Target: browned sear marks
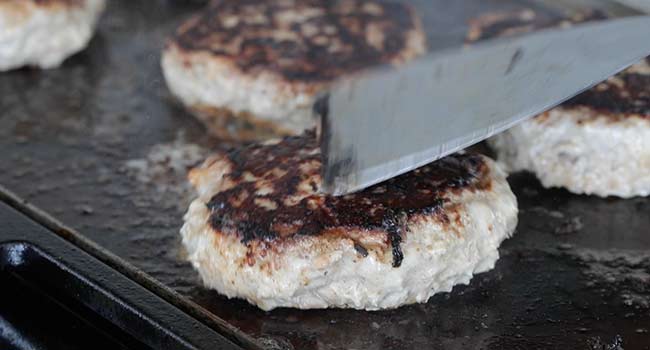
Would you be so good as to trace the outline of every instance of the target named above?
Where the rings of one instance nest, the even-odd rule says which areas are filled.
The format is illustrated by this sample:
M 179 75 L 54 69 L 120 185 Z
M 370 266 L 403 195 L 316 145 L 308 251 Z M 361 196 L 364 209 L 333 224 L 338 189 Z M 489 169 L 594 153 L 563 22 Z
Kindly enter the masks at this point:
M 216 0 L 211 2 L 203 12 L 191 19 L 178 29 L 173 42 L 183 50 L 208 52 L 212 55 L 230 60 L 241 70 L 246 72 L 264 70 L 275 72 L 290 81 L 329 81 L 341 75 L 379 64 L 394 63 L 406 45 L 408 33 L 417 27 L 418 23 L 410 7 L 402 4 L 369 0 Z
M 243 242 L 259 241 L 266 242 L 282 241 L 302 235 L 322 235 L 343 230 L 365 232 L 379 230 L 386 233 L 392 248 L 393 266 L 399 266 L 403 257 L 400 247 L 407 221 L 423 216 L 432 217 L 444 224 L 448 224 L 445 206 L 454 194 L 463 190 L 489 190 L 491 183 L 490 170 L 483 157 L 478 155 L 454 155 L 351 195 L 335 197 L 320 193 L 321 179 L 321 163 L 320 152 L 314 133 L 298 137 L 288 137 L 273 145 L 256 144 L 229 152 L 225 157 L 231 164 L 231 172 L 225 175 L 223 181 L 232 185 L 213 196 L 207 205 L 211 210 L 211 226 L 220 233 L 240 235 Z
M 595 110 L 600 115 L 605 115 L 615 120 L 629 116 L 641 117 L 646 119 L 650 119 L 650 59 L 646 59 L 645 63 L 636 64 L 638 67 L 645 66 L 649 69 L 648 73 L 637 73 L 632 70 L 626 71 L 606 81 L 568 101 L 562 106 L 566 108 L 577 107 L 588 107 Z

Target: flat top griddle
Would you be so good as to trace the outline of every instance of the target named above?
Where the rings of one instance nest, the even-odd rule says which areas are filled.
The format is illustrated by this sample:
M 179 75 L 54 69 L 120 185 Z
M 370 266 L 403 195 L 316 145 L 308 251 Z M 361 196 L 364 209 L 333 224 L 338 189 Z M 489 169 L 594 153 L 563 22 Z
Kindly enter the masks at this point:
M 520 222 L 516 235 L 500 248 L 501 257 L 494 270 L 476 276 L 468 286 L 457 286 L 452 292 L 436 295 L 427 303 L 387 311 L 317 310 L 302 311 L 285 308 L 266 313 L 240 300 L 230 300 L 200 286 L 197 275 L 185 261 L 178 233 L 189 196 L 181 174 L 210 150 L 231 146 L 207 136 L 200 125 L 172 100 L 163 82 L 158 59 L 165 38 L 188 14 L 201 8 L 201 3 L 185 1 L 112 1 L 89 48 L 66 62 L 61 69 L 46 71 L 24 69 L 0 75 L 0 183 L 84 234 L 105 249 L 130 262 L 159 281 L 269 347 L 304 349 L 503 349 L 541 349 L 562 347 L 572 349 L 650 349 L 650 199 L 604 199 L 574 195 L 562 190 L 544 190 L 531 175 L 521 174 L 509 178 L 520 203 Z M 498 0 L 428 1 L 413 1 L 425 21 L 432 49 L 462 44 L 468 19 L 486 11 L 531 7 L 530 2 Z

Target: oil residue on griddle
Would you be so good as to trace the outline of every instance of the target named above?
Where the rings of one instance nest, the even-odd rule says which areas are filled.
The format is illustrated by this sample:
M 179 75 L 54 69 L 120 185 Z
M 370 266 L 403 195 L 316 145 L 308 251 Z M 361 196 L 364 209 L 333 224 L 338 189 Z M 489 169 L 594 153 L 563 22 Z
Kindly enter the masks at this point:
M 127 174 L 149 190 L 151 195 L 160 204 L 165 202 L 165 207 L 175 207 L 185 211 L 195 193 L 186 179 L 188 170 L 203 161 L 208 153 L 207 149 L 197 144 L 189 142 L 183 132 L 179 131 L 172 142 L 154 145 L 144 158 L 127 160 L 123 168 Z
M 605 250 L 599 250 L 583 248 L 564 249 L 565 254 L 579 262 L 583 268 L 582 272 L 587 279 L 587 285 L 600 291 L 601 293 L 616 297 L 624 305 L 635 308 L 650 309 L 650 253 L 643 251 Z

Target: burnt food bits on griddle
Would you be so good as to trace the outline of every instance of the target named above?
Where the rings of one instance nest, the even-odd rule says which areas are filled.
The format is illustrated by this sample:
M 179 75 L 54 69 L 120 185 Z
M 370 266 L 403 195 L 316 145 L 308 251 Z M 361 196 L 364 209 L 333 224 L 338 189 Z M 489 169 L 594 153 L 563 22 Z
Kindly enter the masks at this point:
M 414 171 L 359 192 L 341 197 L 333 197 L 320 193 L 320 151 L 314 133 L 303 135 L 257 144 L 211 157 L 201 166 L 190 171 L 190 179 L 200 195 L 189 207 L 181 233 L 189 258 L 206 285 L 229 297 L 241 297 L 267 311 L 276 307 L 315 308 L 339 307 L 374 310 L 427 301 L 434 293 L 451 290 L 454 285 L 468 283 L 473 274 L 491 269 L 498 258 L 498 248 L 501 242 L 512 234 L 517 222 L 517 204 L 503 173 L 493 161 L 481 155 L 453 155 Z
M 650 195 L 650 60 L 646 59 L 556 108 L 521 124 L 489 140 L 490 145 L 497 151 L 498 159 L 511 171 L 527 170 L 533 172 L 546 187 L 563 187 L 574 193 L 624 197 L 645 196 Z M 528 32 L 543 28 L 571 26 L 575 23 L 605 19 L 604 15 L 597 12 L 587 12 L 570 17 L 554 17 L 528 10 L 513 12 L 487 14 L 471 21 L 468 42 Z
M 211 2 L 205 10 L 185 22 L 168 41 L 162 57 L 162 66 L 167 83 L 172 93 L 217 136 L 250 139 L 269 134 L 291 135 L 313 128 L 316 123 L 311 110 L 317 95 L 327 89 L 336 78 L 354 74 L 366 68 L 384 64 L 400 64 L 425 52 L 425 37 L 418 19 L 413 9 L 405 4 L 367 0 L 283 0 L 275 1 L 253 0 L 217 0 Z
M 0 5 L 0 72 L 25 66 L 44 68 L 53 68 L 58 66 L 68 57 L 86 47 L 94 32 L 96 23 L 105 6 L 105 0 L 1 0 Z

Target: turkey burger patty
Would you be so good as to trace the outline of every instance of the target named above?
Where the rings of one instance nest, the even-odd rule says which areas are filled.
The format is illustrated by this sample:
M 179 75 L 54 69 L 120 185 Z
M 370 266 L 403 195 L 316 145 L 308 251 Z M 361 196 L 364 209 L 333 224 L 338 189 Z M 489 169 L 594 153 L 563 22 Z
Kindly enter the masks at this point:
M 335 307 L 374 310 L 427 301 L 434 293 L 451 290 L 454 285 L 468 283 L 473 274 L 492 269 L 499 255 L 497 249 L 502 241 L 513 233 L 517 220 L 517 204 L 503 173 L 493 161 L 481 155 L 452 155 L 427 166 L 356 193 L 340 197 L 321 194 L 320 153 L 314 134 L 257 144 L 211 157 L 201 166 L 192 170 L 189 177 L 199 194 L 187 212 L 181 234 L 191 262 L 198 271 L 205 285 L 229 297 L 241 297 L 267 311 L 276 307 L 315 308 Z
M 409 60 L 425 52 L 425 37 L 415 13 L 408 5 L 370 0 L 343 0 L 333 1 L 311 0 L 287 0 L 275 1 L 253 0 L 217 0 L 211 2 L 206 9 L 183 24 L 168 42 L 162 56 L 162 66 L 169 89 L 217 136 L 250 139 L 260 130 L 275 134 L 299 134 L 316 126 L 310 110 L 317 94 L 326 89 L 338 77 L 355 73 L 365 68 L 382 64 L 398 64 Z
M 53 68 L 59 66 L 64 59 L 84 49 L 93 34 L 96 23 L 105 6 L 105 0 L 5 0 L 0 2 L 0 72 L 25 66 L 31 66 L 43 68 Z
M 498 154 L 498 159 L 510 171 L 528 170 L 534 173 L 545 187 L 563 187 L 574 193 L 624 197 L 643 196 L 650 195 L 650 60 L 646 59 L 558 107 L 520 124 L 488 141 Z M 565 19 L 552 19 L 531 11 L 489 14 L 472 21 L 468 37 L 470 42 L 486 38 L 510 35 L 547 27 L 568 26 L 574 23 L 605 18 L 597 13 L 588 13 Z

